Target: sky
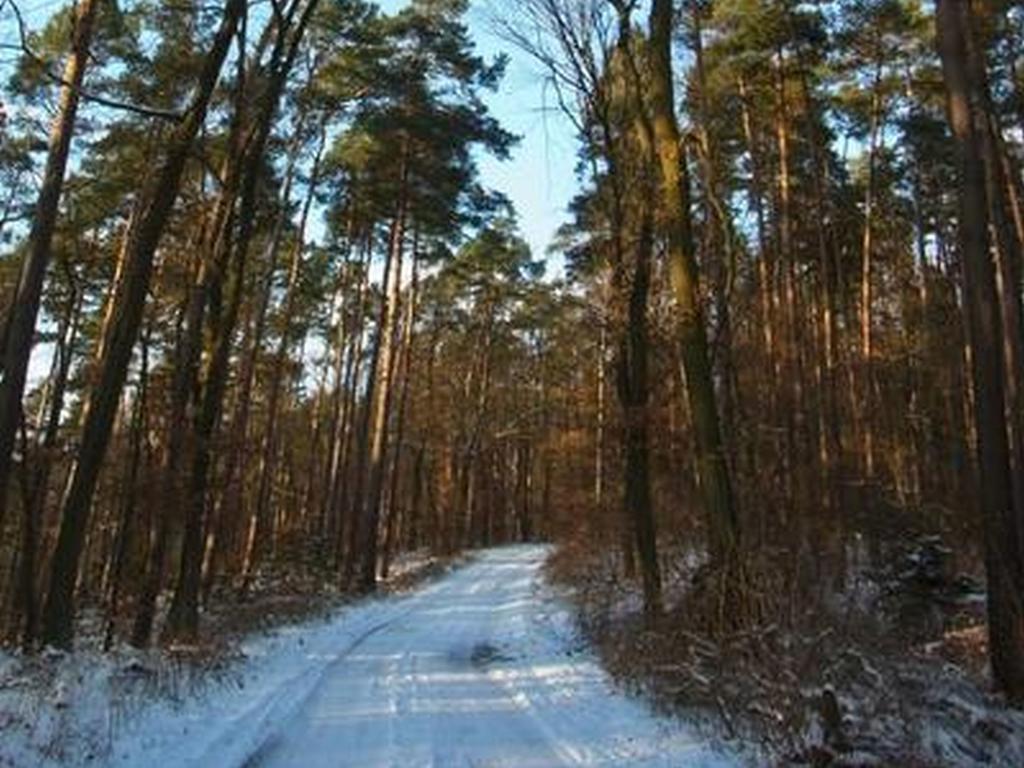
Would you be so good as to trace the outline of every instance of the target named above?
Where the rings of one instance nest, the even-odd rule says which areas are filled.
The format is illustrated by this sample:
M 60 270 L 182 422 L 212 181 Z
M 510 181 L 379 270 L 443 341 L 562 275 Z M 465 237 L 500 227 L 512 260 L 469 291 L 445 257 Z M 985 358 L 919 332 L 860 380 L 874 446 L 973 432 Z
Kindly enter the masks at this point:
M 514 149 L 511 160 L 502 162 L 486 157 L 480 165 L 485 184 L 510 196 L 515 205 L 524 237 L 533 249 L 535 258 L 543 256 L 557 229 L 566 219 L 566 208 L 579 187 L 575 172 L 577 148 L 576 138 L 568 118 L 559 111 L 539 65 L 493 32 L 493 10 L 486 1 L 474 4 L 469 15 L 469 24 L 481 54 L 489 56 L 505 53 L 510 57 L 508 72 L 497 93 L 489 96 L 488 105 L 507 130 L 521 136 L 521 144 Z
M 496 3 L 492 0 L 473 0 L 466 20 L 480 55 L 491 59 L 503 53 L 510 59 L 506 75 L 497 92 L 486 95 L 485 102 L 504 128 L 520 137 L 521 141 L 514 149 L 510 160 L 500 161 L 488 156 L 480 157 L 481 176 L 485 186 L 505 194 L 511 199 L 518 213 L 522 235 L 532 248 L 535 260 L 544 257 L 557 229 L 567 219 L 566 208 L 579 187 L 575 174 L 577 145 L 571 123 L 558 109 L 553 96 L 545 86 L 544 74 L 540 66 L 527 55 L 502 38 L 495 30 Z M 407 0 L 377 0 L 384 11 L 393 12 L 407 5 Z M 554 255 L 549 258 L 549 277 L 561 273 L 561 257 Z M 514 8 L 515 2 L 506 2 L 507 7 Z
M 577 182 L 574 172 L 577 148 L 573 130 L 567 118 L 559 112 L 552 96 L 546 87 L 543 71 L 531 58 L 500 37 L 495 30 L 494 18 L 500 0 L 472 0 L 467 22 L 479 54 L 491 59 L 503 53 L 510 58 L 507 73 L 497 92 L 486 94 L 485 101 L 502 126 L 522 139 L 509 160 L 502 162 L 484 154 L 479 158 L 482 180 L 485 186 L 505 194 L 511 199 L 518 213 L 521 232 L 533 250 L 535 259 L 544 257 L 555 231 L 566 218 L 566 207 L 576 192 Z M 30 27 L 40 26 L 49 15 L 63 4 L 65 0 L 25 0 L 20 7 Z M 13 19 L 4 11 L 0 20 L 0 33 L 4 36 L 16 34 Z M 385 12 L 394 12 L 407 5 L 408 0 L 377 0 Z M 561 259 L 554 255 L 549 272 L 560 273 Z M 514 12 L 515 2 L 509 1 L 501 4 Z
M 531 247 L 534 259 L 547 259 L 547 277 L 561 277 L 563 265 L 561 255 L 547 253 L 554 234 L 567 217 L 566 208 L 579 187 L 575 172 L 577 145 L 571 123 L 558 109 L 546 85 L 543 69 L 526 54 L 501 37 L 496 31 L 495 16 L 498 0 L 473 0 L 466 20 L 479 54 L 490 60 L 504 53 L 509 59 L 506 75 L 496 92 L 483 95 L 487 105 L 505 129 L 520 137 L 520 142 L 512 151 L 510 160 L 501 161 L 483 153 L 479 158 L 481 180 L 486 187 L 505 194 L 515 206 L 522 235 Z M 64 0 L 26 0 L 20 7 L 29 28 L 38 28 L 56 10 L 64 4 Z M 4 8 L 0 16 L 0 37 L 10 43 L 17 34 L 12 15 Z M 408 0 L 377 0 L 384 11 L 393 13 L 408 4 Z M 45 355 L 36 355 L 33 361 L 33 378 L 42 375 L 49 366 Z M 508 0 L 503 5 L 514 12 L 515 0 Z M 15 59 L 10 53 L 6 66 Z M 0 61 L 0 71 L 6 65 Z

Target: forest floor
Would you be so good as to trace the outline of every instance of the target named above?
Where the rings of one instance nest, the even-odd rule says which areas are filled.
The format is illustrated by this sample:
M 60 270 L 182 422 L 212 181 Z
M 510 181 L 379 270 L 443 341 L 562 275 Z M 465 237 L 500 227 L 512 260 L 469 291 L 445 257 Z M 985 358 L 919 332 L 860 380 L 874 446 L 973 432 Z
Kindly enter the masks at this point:
M 647 705 L 618 691 L 579 633 L 570 607 L 544 582 L 542 571 L 550 549 L 526 545 L 480 552 L 469 563 L 412 590 L 332 610 L 322 617 L 253 634 L 239 641 L 233 655 L 218 653 L 208 665 L 175 661 L 174 656 L 138 655 L 129 652 L 53 654 L 34 661 L 0 656 L 0 766 L 311 766 L 518 766 L 597 765 L 620 766 L 726 766 L 738 762 L 721 744 L 678 719 L 656 716 Z
M 945 550 L 936 537 L 902 540 L 884 552 L 881 569 L 857 562 L 839 588 L 823 576 L 817 582 L 818 596 L 800 598 L 814 609 L 755 623 L 742 631 L 712 634 L 701 627 L 688 600 L 701 571 L 700 559 L 682 548 L 663 557 L 667 613 L 655 627 L 645 624 L 639 585 L 623 579 L 614 546 L 589 555 L 566 548 L 549 563 L 549 579 L 567 588 L 582 631 L 599 653 L 606 668 L 620 684 L 651 701 L 664 713 L 683 715 L 700 730 L 716 733 L 742 747 L 743 761 L 756 765 L 951 767 L 1024 766 L 1024 712 L 1011 709 L 992 691 L 987 666 L 984 596 L 977 577 L 949 572 L 943 563 Z M 759 589 L 785 593 L 781 585 L 765 582 Z

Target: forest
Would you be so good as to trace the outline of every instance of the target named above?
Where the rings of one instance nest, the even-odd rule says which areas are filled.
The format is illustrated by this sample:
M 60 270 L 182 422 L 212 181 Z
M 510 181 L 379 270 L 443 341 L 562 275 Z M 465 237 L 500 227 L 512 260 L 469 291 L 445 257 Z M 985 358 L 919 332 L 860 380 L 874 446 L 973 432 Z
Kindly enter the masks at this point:
M 426 0 L 222 0 L 206 3 L 141 0 L 0 0 L 0 580 L 0 657 L 37 664 L 51 652 L 191 654 L 217 646 L 227 616 L 271 612 L 276 601 L 362 600 L 387 588 L 394 570 L 415 553 L 446 563 L 506 544 L 545 543 L 545 577 L 566 594 L 581 633 L 613 678 L 672 712 L 702 711 L 732 738 L 768 745 L 754 763 L 968 765 L 964 752 L 927 751 L 909 723 L 940 714 L 958 726 L 979 766 L 1024 758 L 1024 534 L 1024 2 L 1012 0 L 544 0 Z M 566 125 L 575 142 L 575 193 L 547 250 L 530 247 L 514 199 L 480 172 L 485 160 L 516 164 L 521 140 L 495 114 L 511 59 L 531 67 L 546 117 Z M 474 12 L 506 50 L 481 52 Z M 945 700 L 972 700 L 970 717 Z

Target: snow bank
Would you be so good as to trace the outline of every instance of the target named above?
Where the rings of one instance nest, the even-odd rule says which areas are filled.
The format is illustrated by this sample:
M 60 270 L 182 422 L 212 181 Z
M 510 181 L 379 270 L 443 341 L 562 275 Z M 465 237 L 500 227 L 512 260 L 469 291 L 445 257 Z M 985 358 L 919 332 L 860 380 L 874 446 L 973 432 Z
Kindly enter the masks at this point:
M 408 598 L 374 600 L 340 610 L 329 617 L 260 634 L 242 643 L 235 660 L 177 661 L 171 656 L 120 649 L 110 654 L 86 651 L 73 654 L 47 653 L 35 659 L 0 654 L 0 766 L 74 767 L 100 764 L 114 766 L 241 766 L 277 723 L 285 719 L 303 701 L 328 666 L 375 626 L 392 618 Z

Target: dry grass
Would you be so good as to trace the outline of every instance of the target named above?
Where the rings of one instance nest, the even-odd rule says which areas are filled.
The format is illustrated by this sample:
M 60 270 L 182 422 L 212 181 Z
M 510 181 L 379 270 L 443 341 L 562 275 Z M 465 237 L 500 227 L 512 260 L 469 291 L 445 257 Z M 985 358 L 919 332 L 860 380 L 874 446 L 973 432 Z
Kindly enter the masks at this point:
M 946 630 L 922 642 L 922 630 L 899 632 L 895 618 L 904 595 L 872 585 L 879 598 L 862 605 L 850 595 L 844 603 L 816 603 L 799 613 L 783 579 L 773 577 L 769 562 L 756 564 L 748 573 L 750 586 L 757 585 L 756 613 L 743 631 L 727 631 L 716 617 L 720 608 L 698 558 L 679 556 L 671 560 L 692 563 L 670 577 L 666 592 L 672 607 L 655 627 L 645 624 L 633 584 L 616 577 L 614 557 L 569 549 L 552 559 L 551 577 L 571 588 L 582 627 L 598 647 L 608 669 L 623 685 L 645 695 L 661 710 L 682 715 L 742 746 L 752 764 L 866 766 L 1024 765 L 1024 718 L 987 691 L 983 616 L 975 605 L 960 609 L 945 618 Z

